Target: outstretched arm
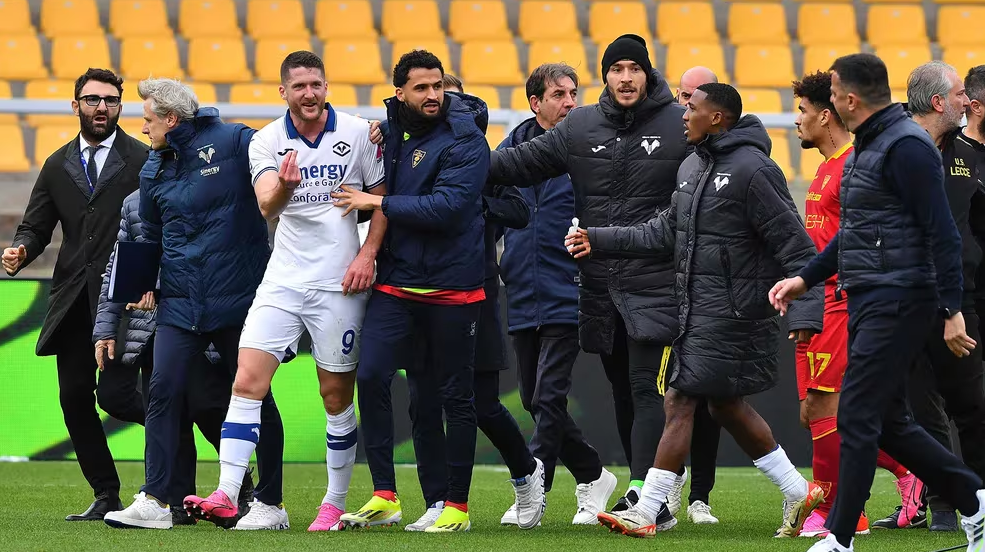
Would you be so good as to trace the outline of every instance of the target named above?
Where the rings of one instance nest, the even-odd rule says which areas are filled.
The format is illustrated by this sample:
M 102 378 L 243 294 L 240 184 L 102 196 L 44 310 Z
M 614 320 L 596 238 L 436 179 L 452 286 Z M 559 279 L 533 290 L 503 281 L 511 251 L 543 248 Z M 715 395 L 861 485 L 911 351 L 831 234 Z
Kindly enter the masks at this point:
M 490 158 L 489 180 L 496 185 L 529 187 L 548 179 L 567 173 L 568 149 L 572 130 L 569 124 L 569 119 L 564 119 L 557 126 L 538 137 L 513 147 L 499 149 L 492 152 Z

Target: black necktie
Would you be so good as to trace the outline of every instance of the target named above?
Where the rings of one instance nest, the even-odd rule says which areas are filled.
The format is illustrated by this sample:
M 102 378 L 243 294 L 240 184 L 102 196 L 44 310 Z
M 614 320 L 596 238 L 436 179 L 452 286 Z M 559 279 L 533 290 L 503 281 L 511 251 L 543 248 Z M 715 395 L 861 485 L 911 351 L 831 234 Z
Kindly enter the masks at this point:
M 96 151 L 103 146 L 98 145 L 96 146 L 91 146 L 87 148 L 89 152 L 88 159 L 86 166 L 87 177 L 89 182 L 90 191 L 93 191 L 98 179 L 97 164 L 96 166 L 95 155 Z

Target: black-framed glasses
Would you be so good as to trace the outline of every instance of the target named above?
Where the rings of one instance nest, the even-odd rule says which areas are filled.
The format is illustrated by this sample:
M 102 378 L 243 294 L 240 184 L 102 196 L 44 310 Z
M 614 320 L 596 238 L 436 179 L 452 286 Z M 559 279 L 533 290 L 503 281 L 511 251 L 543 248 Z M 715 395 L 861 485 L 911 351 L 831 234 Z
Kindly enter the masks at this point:
M 96 107 L 102 102 L 105 102 L 107 108 L 111 108 L 118 107 L 121 102 L 120 96 L 109 96 L 87 95 L 80 98 L 79 101 L 85 102 L 87 106 Z

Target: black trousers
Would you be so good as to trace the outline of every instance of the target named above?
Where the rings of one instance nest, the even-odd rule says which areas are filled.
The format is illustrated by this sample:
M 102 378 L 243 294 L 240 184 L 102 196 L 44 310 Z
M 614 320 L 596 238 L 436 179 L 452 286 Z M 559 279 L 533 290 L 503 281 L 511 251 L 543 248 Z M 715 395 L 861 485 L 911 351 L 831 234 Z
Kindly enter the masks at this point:
M 530 442 L 530 448 L 534 456 L 542 460 L 545 470 L 545 490 L 551 490 L 558 459 L 566 466 L 579 484 L 592 482 L 601 476 L 602 464 L 598 453 L 586 439 L 567 409 L 567 399 L 572 383 L 572 371 L 579 352 L 578 325 L 548 325 L 514 332 L 512 336 L 517 363 L 517 380 L 523 406 L 532 416 L 535 426 Z
M 698 403 L 695 411 L 690 454 L 691 473 L 690 479 L 689 504 L 699 500 L 710 505 L 710 494 L 714 487 L 716 479 L 717 458 L 722 427 L 711 416 L 706 400 L 702 399 Z
M 905 369 L 920 352 L 937 316 L 936 301 L 869 300 L 857 295 L 849 297 L 849 361 L 839 401 L 838 430 L 841 437 L 839 492 L 826 525 L 841 543 L 847 543 L 854 535 L 858 519 L 868 498 L 876 466 L 876 459 L 880 448 L 905 466 L 963 513 L 970 515 L 979 508 L 975 493 L 982 485 L 982 480 L 914 421 L 909 411 L 907 400 L 907 383 L 909 371 Z
M 908 396 L 915 420 L 943 446 L 952 449 L 950 426 L 951 419 L 957 428 L 961 452 L 965 464 L 981 478 L 985 479 L 985 371 L 982 364 L 982 349 L 978 315 L 969 308 L 964 314 L 968 335 L 978 343 L 970 356 L 959 358 L 952 354 L 942 339 L 944 323 L 938 316 L 927 338 L 924 350 L 914 365 L 913 380 Z M 928 488 L 928 500 L 933 511 L 952 510 L 933 488 Z
M 96 406 L 97 375 L 98 369 L 94 356 L 92 336 L 93 328 L 87 294 L 84 289 L 69 309 L 59 327 L 57 339 L 60 343 L 56 356 L 56 361 L 59 390 L 59 400 L 66 426 L 76 454 L 78 463 L 85 478 L 96 496 L 104 495 L 119 496 L 120 482 Z M 119 412 L 122 420 L 138 423 L 143 422 L 143 413 L 138 401 L 136 410 L 129 408 Z M 126 375 L 110 371 L 102 373 L 99 377 L 107 388 L 126 384 L 118 382 Z

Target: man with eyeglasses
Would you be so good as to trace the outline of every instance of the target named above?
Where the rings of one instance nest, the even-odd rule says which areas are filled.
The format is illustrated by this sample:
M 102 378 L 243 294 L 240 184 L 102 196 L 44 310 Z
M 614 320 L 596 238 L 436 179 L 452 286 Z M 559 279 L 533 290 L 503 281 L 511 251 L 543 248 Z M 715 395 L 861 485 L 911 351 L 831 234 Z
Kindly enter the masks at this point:
M 37 258 L 51 241 L 54 229 L 60 222 L 63 236 L 54 270 L 48 308 L 36 349 L 37 356 L 56 356 L 60 403 L 68 431 L 82 472 L 94 492 L 95 500 L 84 513 L 67 516 L 66 521 L 100 521 L 107 512 L 122 508 L 119 496 L 120 482 L 95 404 L 97 364 L 93 354 L 92 335 L 103 272 L 117 237 L 123 199 L 138 187 L 140 170 L 147 157 L 147 147 L 116 126 L 121 112 L 122 79 L 106 69 L 90 69 L 76 81 L 72 108 L 80 121 L 80 134 L 47 158 L 35 183 L 23 220 L 17 229 L 11 246 L 2 252 L 2 265 L 8 275 L 15 275 Z M 116 379 L 125 371 L 104 371 L 99 378 L 99 387 L 120 387 Z M 144 417 L 139 395 L 134 394 L 134 408 L 124 411 L 128 421 L 140 421 Z

